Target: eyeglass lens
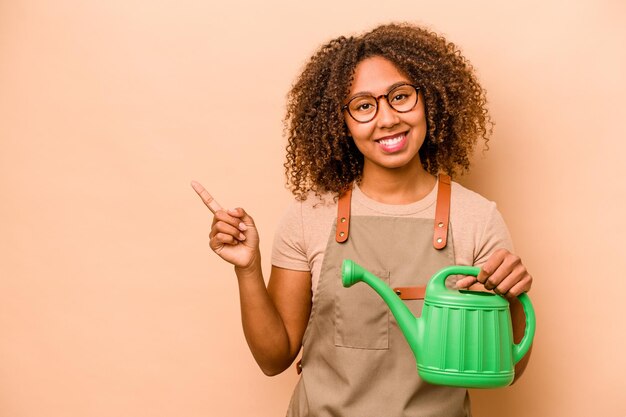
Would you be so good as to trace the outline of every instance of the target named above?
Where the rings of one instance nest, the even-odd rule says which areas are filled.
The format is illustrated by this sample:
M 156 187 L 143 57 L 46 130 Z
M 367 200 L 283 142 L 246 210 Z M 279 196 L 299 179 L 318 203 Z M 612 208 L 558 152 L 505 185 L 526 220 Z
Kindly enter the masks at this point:
M 395 110 L 399 112 L 406 112 L 412 110 L 416 103 L 418 96 L 416 89 L 412 85 L 407 84 L 396 87 L 384 96 L 387 100 L 390 106 Z M 367 122 L 373 119 L 377 113 L 378 99 L 372 96 L 359 96 L 352 99 L 348 105 L 348 110 L 353 118 L 360 122 Z

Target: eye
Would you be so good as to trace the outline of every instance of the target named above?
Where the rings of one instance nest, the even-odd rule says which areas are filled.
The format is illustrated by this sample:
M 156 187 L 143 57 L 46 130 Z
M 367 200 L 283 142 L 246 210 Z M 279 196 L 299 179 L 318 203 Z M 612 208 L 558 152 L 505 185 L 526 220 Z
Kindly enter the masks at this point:
M 389 93 L 390 102 L 397 104 L 401 104 L 411 101 L 415 93 L 414 87 L 407 85 L 402 85 Z
M 359 97 L 351 102 L 349 106 L 351 112 L 356 113 L 360 113 L 365 114 L 373 112 L 376 108 L 376 104 L 375 100 L 371 97 Z
M 392 101 L 400 101 L 405 100 L 408 98 L 408 94 L 402 93 L 397 93 L 392 99 Z

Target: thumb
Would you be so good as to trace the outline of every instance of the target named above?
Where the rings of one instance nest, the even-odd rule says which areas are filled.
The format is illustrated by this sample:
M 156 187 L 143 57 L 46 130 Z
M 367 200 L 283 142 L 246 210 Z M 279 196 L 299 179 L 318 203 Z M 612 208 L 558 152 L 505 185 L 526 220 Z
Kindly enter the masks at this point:
M 252 217 L 242 208 L 241 207 L 237 207 L 237 208 L 227 210 L 228 214 L 232 216 L 240 219 L 246 226 L 250 226 L 254 227 L 254 221 Z
M 459 279 L 456 283 L 457 290 L 458 289 L 463 289 L 468 288 L 477 282 L 477 278 L 473 276 L 467 276 L 467 277 Z

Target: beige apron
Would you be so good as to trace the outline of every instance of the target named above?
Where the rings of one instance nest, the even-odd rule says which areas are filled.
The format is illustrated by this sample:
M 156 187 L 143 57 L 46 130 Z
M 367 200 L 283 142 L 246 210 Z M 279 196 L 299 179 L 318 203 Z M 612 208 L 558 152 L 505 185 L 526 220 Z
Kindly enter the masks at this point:
M 454 263 L 453 245 L 448 230 L 450 187 L 450 177 L 440 175 L 435 224 L 433 233 L 433 219 L 368 216 L 350 216 L 350 192 L 340 198 L 337 222 L 329 238 L 309 322 L 303 340 L 303 353 L 301 363 L 301 378 L 296 387 L 287 413 L 287 417 L 465 417 L 471 415 L 469 398 L 465 389 L 431 385 L 421 380 L 418 375 L 414 356 L 386 304 L 369 286 L 360 283 L 350 288 L 343 288 L 341 281 L 341 264 L 344 259 L 351 259 L 384 280 L 393 288 L 404 287 L 401 291 L 414 294 L 423 292 L 411 286 L 424 286 L 435 271 Z M 404 300 L 416 316 L 421 315 L 422 299 Z

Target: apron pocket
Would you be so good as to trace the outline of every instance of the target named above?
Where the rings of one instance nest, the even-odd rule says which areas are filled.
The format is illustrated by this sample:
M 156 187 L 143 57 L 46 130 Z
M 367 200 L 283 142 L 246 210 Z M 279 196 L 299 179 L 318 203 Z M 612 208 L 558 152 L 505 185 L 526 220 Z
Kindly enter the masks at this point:
M 334 310 L 335 315 L 334 319 L 335 331 L 334 338 L 335 346 L 352 348 L 385 350 L 389 348 L 388 336 L 389 332 L 389 308 L 382 298 L 367 284 L 360 282 L 349 288 L 341 288 L 336 292 Z M 371 269 L 364 267 L 389 285 L 390 279 L 390 271 Z M 341 272 L 337 269 L 337 277 L 341 281 Z

